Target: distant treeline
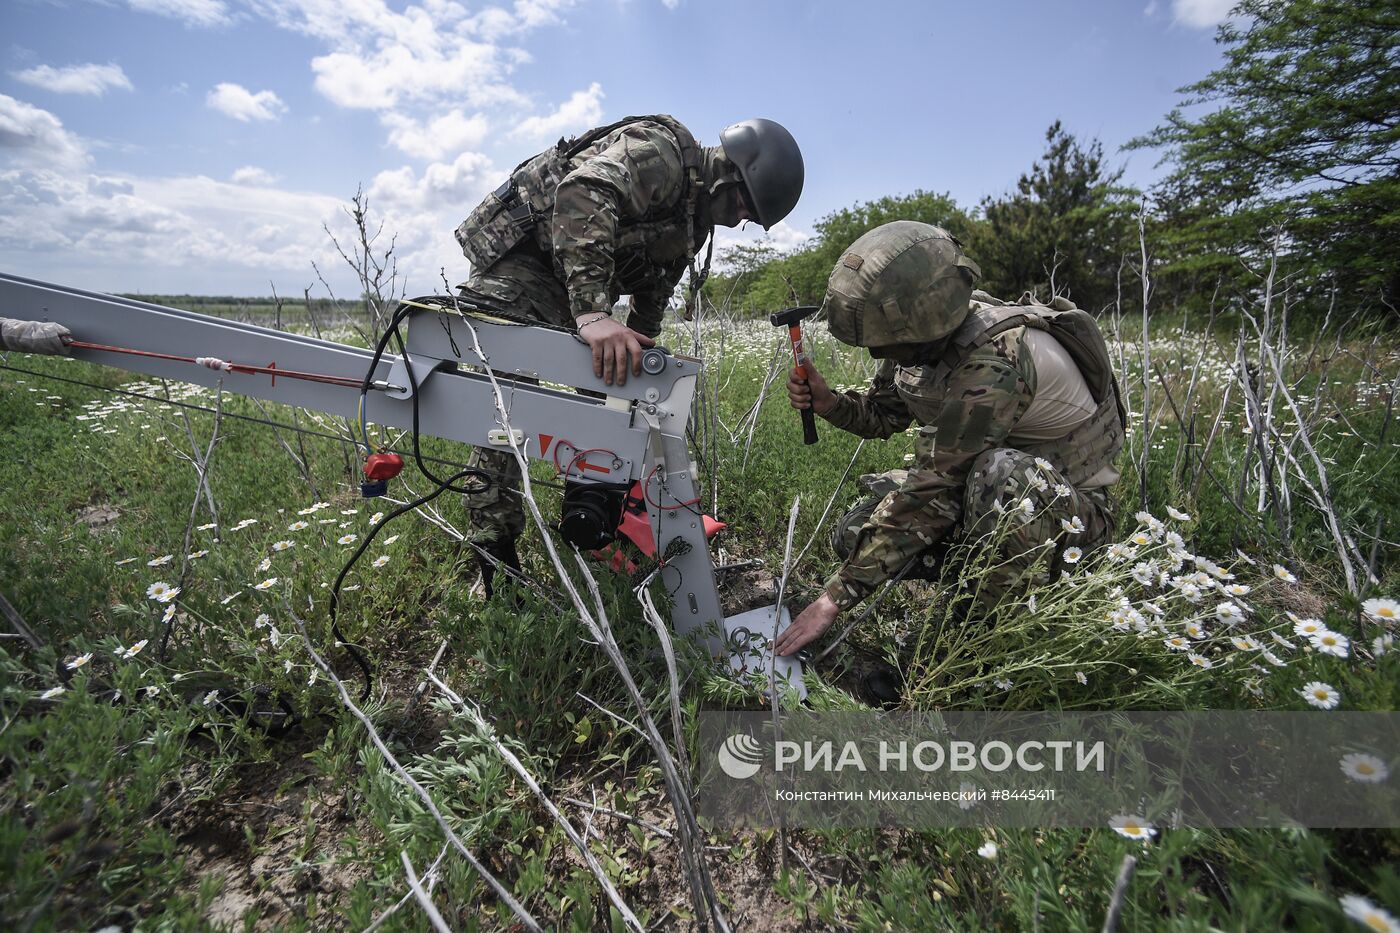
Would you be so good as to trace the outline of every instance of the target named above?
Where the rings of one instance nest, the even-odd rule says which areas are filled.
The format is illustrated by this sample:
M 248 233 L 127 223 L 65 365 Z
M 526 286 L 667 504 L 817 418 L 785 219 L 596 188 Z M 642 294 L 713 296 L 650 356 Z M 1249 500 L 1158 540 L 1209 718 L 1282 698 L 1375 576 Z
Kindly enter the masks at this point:
M 218 309 L 237 309 L 244 308 L 261 313 L 272 313 L 277 304 L 277 299 L 272 297 L 224 296 L 196 295 L 158 295 L 127 293 L 120 296 L 136 300 L 189 310 Z M 336 311 L 337 303 L 331 298 L 314 298 L 310 300 L 313 311 L 330 313 Z M 293 312 L 306 309 L 306 301 L 299 296 L 294 298 L 283 296 L 281 300 L 284 311 Z
M 1400 5 L 1390 0 L 1243 0 L 1217 34 L 1225 62 L 1202 80 L 1179 90 L 1182 100 L 1157 128 L 1124 148 L 1158 150 L 1169 173 L 1148 192 L 1121 185 L 1122 170 L 1107 165 L 1101 142 L 1076 140 L 1058 121 L 1047 130 L 1045 152 L 1006 194 L 967 207 L 927 190 L 881 198 L 832 212 L 815 223 L 815 236 L 801 249 L 784 255 L 761 243 L 724 250 L 705 291 L 711 300 L 742 311 L 821 301 L 828 276 L 841 254 L 863 232 L 894 219 L 913 219 L 943 226 L 956 236 L 985 273 L 980 286 L 1000 297 L 1064 294 L 1091 311 L 1141 309 L 1143 250 L 1147 248 L 1151 307 L 1196 310 L 1230 307 L 1239 297 L 1259 297 L 1273 273 L 1274 294 L 1296 318 L 1370 310 L 1393 319 L 1400 296 Z

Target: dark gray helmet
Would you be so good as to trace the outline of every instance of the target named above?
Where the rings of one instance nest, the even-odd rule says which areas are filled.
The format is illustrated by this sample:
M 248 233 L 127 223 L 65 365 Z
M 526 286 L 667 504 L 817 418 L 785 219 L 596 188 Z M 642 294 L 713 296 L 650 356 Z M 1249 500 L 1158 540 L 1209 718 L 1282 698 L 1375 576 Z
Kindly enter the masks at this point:
M 771 120 L 758 118 L 741 121 L 726 128 L 720 133 L 720 142 L 726 158 L 736 166 L 748 192 L 749 205 L 755 215 L 754 219 L 767 230 L 789 214 L 799 200 L 804 180 L 804 166 L 800 150 L 795 140 L 786 128 Z

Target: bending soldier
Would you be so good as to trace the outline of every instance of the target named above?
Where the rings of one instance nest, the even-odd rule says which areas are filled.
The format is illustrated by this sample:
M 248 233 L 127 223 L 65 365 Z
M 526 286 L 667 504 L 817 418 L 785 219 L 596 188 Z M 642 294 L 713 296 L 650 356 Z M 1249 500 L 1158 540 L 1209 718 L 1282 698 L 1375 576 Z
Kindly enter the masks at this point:
M 1049 570 L 1063 546 L 1089 548 L 1106 540 L 1113 527 L 1107 488 L 1120 478 L 1113 462 L 1124 441 L 1125 420 L 1104 339 L 1092 317 L 1061 297 L 1046 306 L 1028 300 L 1013 306 L 972 288 L 981 272 L 946 231 L 927 224 L 899 220 L 867 232 L 844 253 L 830 278 L 824 304 L 831 334 L 846 344 L 867 347 L 881 366 L 866 392 L 835 394 L 810 366 L 806 385 L 792 372 L 788 387 L 792 406 L 811 409 L 833 425 L 865 438 L 888 438 L 917 422 L 913 468 L 860 478 L 870 493 L 835 528 L 832 544 L 842 562 L 820 597 L 800 614 L 775 644 L 778 653 L 789 656 L 822 634 L 837 617 L 907 567 L 923 574 L 939 565 L 951 541 L 976 539 L 996 529 L 1003 516 L 1010 524 L 978 596 L 987 602 Z
M 610 385 L 640 372 L 642 351 L 654 343 L 673 290 L 701 247 L 717 225 L 733 227 L 750 218 L 768 230 L 794 208 L 803 186 L 803 163 L 797 144 L 785 128 L 767 119 L 744 120 L 723 130 L 719 146 L 700 147 L 690 132 L 670 116 L 631 117 L 565 141 L 522 163 L 459 227 L 455 234 L 474 270 L 461 290 L 465 297 L 489 308 L 576 330 L 592 350 L 595 374 Z M 514 542 L 524 529 L 524 513 L 518 498 L 518 466 L 511 452 L 476 448 L 470 462 L 495 478 L 466 497 L 477 544 L 506 566 L 519 568 Z M 612 309 L 621 295 L 631 295 L 627 324 L 612 320 Z M 494 571 L 493 561 L 482 559 L 482 574 L 489 595 Z

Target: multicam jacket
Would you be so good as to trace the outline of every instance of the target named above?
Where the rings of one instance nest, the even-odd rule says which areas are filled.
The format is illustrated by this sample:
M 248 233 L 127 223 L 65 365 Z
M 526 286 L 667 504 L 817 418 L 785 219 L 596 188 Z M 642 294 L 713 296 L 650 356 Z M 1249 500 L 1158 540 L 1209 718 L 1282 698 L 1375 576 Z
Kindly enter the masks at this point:
M 974 345 L 953 368 L 936 365 L 903 366 L 885 359 L 865 393 L 844 392 L 824 418 L 836 426 L 863 437 L 887 439 L 916 421 L 915 460 L 902 484 L 883 501 L 862 530 L 853 552 L 828 582 L 826 590 L 843 610 L 859 602 L 913 557 L 943 539 L 961 521 L 965 488 L 974 459 L 987 450 L 1010 447 L 1048 459 L 1075 486 L 1101 478 L 1123 444 L 1123 416 L 1105 347 L 1087 315 L 1074 310 L 1075 323 L 1090 330 L 1098 345 L 1082 352 L 1099 358 L 1099 379 L 1088 378 L 1098 406 L 1093 415 L 1066 436 L 1050 442 L 1019 436 L 1016 427 L 1036 397 L 1038 378 L 1028 332 L 1046 329 L 1045 319 L 1057 317 L 1050 307 L 1009 307 L 987 296 L 988 302 L 973 301 L 973 315 L 950 339 Z M 1028 312 L 1029 322 L 981 336 L 990 320 L 1016 324 L 1010 317 Z
M 552 259 L 556 275 L 566 288 L 573 316 L 592 311 L 609 310 L 620 294 L 632 294 L 633 306 L 628 326 L 652 337 L 659 332 L 667 302 L 699 245 L 709 236 L 708 205 L 698 176 L 700 153 L 688 131 L 673 119 L 663 116 L 631 119 L 575 152 L 572 141 L 565 141 L 517 167 L 508 183 L 484 201 L 458 229 L 457 238 L 479 272 L 523 239 Z M 513 204 L 515 217 L 523 222 L 510 223 Z

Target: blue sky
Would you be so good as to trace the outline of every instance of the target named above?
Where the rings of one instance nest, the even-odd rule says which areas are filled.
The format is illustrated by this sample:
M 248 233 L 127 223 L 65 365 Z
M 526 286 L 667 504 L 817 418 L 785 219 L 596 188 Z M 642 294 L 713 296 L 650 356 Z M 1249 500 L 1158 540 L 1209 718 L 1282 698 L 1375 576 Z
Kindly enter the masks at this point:
M 798 245 L 822 214 L 858 201 L 920 188 L 949 192 L 964 206 L 1006 190 L 1042 151 L 1045 129 L 1057 118 L 1080 137 L 1098 137 L 1138 185 L 1155 178 L 1152 153 L 1117 154 L 1120 144 L 1154 126 L 1178 99 L 1174 89 L 1203 76 L 1220 61 L 1213 34 L 1230 0 L 1099 0 L 957 3 L 824 0 L 522 0 L 501 5 L 455 0 L 3 0 L 0 20 L 0 271 L 97 290 L 242 294 L 292 293 L 316 282 L 313 260 L 339 294 L 355 292 L 324 228 L 345 235 L 343 207 L 362 184 L 386 230 L 396 232 L 399 267 L 415 294 L 440 288 L 439 268 L 455 285 L 467 271 L 450 231 L 514 164 L 560 136 L 631 113 L 670 112 L 711 144 L 725 124 L 750 116 L 768 116 L 790 127 L 806 154 L 807 185 L 797 209 L 771 236 L 779 247 Z M 752 229 L 722 234 L 719 246 L 761 234 Z

